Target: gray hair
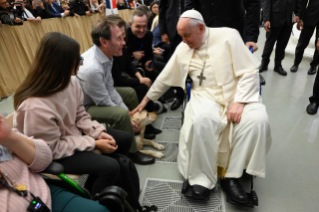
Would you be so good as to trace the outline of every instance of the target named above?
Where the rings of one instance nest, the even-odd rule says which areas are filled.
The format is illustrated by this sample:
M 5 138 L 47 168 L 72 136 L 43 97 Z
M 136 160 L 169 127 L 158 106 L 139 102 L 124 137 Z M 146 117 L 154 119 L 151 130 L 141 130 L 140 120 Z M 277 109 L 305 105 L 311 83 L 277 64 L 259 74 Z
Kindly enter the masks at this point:
M 206 26 L 205 22 L 202 21 L 197 19 L 190 18 L 189 23 L 188 22 L 189 27 L 198 26 L 200 24 L 204 24 L 202 25 Z

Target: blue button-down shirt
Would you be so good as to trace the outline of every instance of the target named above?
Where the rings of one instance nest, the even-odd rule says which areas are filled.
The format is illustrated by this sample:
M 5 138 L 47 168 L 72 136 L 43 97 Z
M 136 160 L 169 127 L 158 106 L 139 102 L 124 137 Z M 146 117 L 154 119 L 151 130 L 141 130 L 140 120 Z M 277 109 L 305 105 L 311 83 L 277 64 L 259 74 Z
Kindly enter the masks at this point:
M 81 85 L 84 95 L 84 106 L 89 105 L 107 106 L 120 107 L 128 109 L 123 100 L 114 87 L 114 83 L 111 70 L 112 70 L 113 58 L 109 59 L 100 49 L 100 48 L 94 45 L 89 50 L 82 54 L 82 56 L 84 59 L 84 64 L 80 68 L 77 75 L 82 80 L 78 80 Z

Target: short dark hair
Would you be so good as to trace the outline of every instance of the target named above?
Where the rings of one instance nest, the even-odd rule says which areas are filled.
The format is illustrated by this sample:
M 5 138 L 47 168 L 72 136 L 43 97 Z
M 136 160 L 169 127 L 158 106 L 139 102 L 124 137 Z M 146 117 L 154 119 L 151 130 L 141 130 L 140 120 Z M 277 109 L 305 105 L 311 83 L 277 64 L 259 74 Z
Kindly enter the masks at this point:
M 114 23 L 120 28 L 124 26 L 124 27 L 126 26 L 126 22 L 118 15 L 112 14 L 113 15 L 108 15 L 107 18 Z
M 130 22 L 133 23 L 134 17 L 137 16 L 139 17 L 146 16 L 147 19 L 147 14 L 142 10 L 138 10 L 139 6 L 136 10 L 135 9 L 131 15 L 131 17 Z
M 100 39 L 100 37 L 105 38 L 103 39 L 110 40 L 111 38 L 111 26 L 116 26 L 116 23 L 111 19 L 113 18 L 108 18 L 109 16 L 105 17 L 104 17 L 97 21 L 93 27 L 93 28 L 91 32 L 91 36 L 94 44 L 98 46 L 101 46 Z
M 152 9 L 155 4 L 159 5 L 159 2 L 157 1 L 155 1 L 151 3 L 150 8 L 151 13 L 152 11 Z

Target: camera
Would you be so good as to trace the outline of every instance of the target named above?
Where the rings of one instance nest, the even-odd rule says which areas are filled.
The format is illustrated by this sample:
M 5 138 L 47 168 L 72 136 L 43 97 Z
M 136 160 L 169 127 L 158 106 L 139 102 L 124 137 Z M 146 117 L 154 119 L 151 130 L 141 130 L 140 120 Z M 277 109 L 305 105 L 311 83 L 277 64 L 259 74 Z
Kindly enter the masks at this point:
M 12 6 L 6 7 L 6 11 L 7 10 L 13 13 L 14 17 L 23 20 L 23 16 L 24 10 L 23 12 L 22 6 L 20 2 L 13 2 L 9 4 Z M 15 10 L 14 8 L 15 5 Z

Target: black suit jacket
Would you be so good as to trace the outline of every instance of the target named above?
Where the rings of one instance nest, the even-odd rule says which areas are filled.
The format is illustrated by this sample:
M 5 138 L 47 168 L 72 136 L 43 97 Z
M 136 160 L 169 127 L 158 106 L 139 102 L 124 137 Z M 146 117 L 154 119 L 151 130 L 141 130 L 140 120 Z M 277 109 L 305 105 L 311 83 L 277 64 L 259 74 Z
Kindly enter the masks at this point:
M 297 15 L 295 16 L 300 16 L 301 6 L 302 0 L 264 0 L 263 9 L 263 22 L 270 21 L 271 25 L 271 27 L 283 27 L 286 23 L 289 27 L 293 25 L 293 14 Z
M 75 13 L 79 15 L 86 15 L 86 11 L 90 11 L 89 10 L 85 5 L 83 1 L 84 0 L 76 1 L 78 0 L 73 0 L 70 4 L 70 12 L 71 10 L 74 15 Z
M 300 14 L 300 19 L 303 20 L 305 26 L 315 26 L 318 24 L 319 20 L 319 0 L 303 0 L 302 3 L 302 8 Z M 308 1 L 309 3 L 307 7 L 307 5 Z
M 259 33 L 260 7 L 260 0 L 185 0 L 185 10 L 194 9 L 198 10 L 203 16 L 205 22 L 208 27 L 228 27 L 232 28 L 237 29 L 245 41 L 250 41 L 257 42 Z
M 177 29 L 176 31 L 178 21 L 179 19 L 179 8 L 178 1 L 176 0 L 160 0 L 159 9 L 159 27 L 161 35 L 166 34 L 168 35 L 170 41 L 172 41 L 177 33 Z M 179 0 L 183 5 L 184 0 Z

